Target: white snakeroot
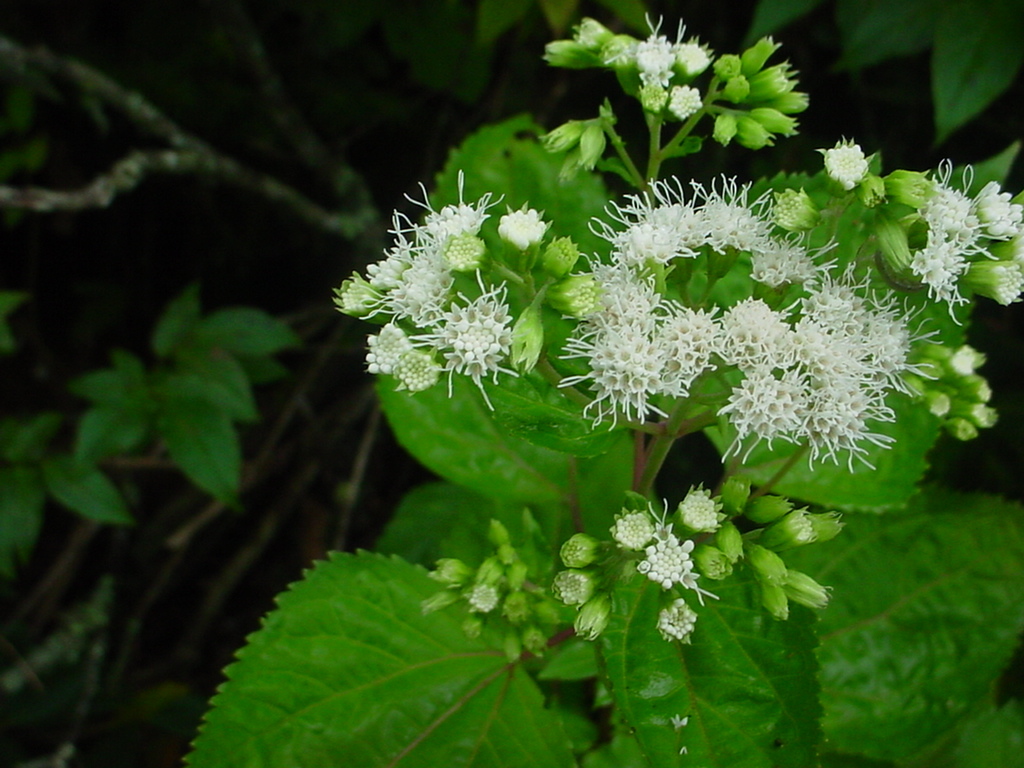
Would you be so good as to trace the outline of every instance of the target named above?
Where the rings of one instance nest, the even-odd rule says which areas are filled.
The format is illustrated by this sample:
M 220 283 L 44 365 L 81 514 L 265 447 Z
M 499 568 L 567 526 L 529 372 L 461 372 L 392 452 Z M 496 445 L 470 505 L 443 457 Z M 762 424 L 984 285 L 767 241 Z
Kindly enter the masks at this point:
M 423 237 L 440 246 L 450 237 L 466 234 L 477 235 L 483 223 L 489 216 L 487 209 L 492 205 L 490 192 L 484 194 L 476 203 L 471 205 L 464 202 L 464 174 L 460 170 L 458 178 L 459 203 L 446 205 L 439 211 L 435 211 L 430 202 L 425 187 L 421 186 L 423 202 L 407 196 L 409 201 L 427 210 L 423 225 L 418 230 Z
M 824 165 L 827 174 L 845 190 L 850 191 L 867 176 L 869 169 L 869 164 L 860 146 L 850 141 L 840 141 L 832 149 L 819 150 L 824 156 Z
M 500 218 L 498 230 L 499 236 L 519 250 L 524 251 L 533 245 L 540 243 L 546 232 L 549 224 L 543 221 L 541 213 L 533 209 L 524 209 L 516 211 L 510 211 Z
M 736 431 L 736 437 L 726 453 L 738 456 L 743 445 L 747 446 L 746 452 L 742 454 L 744 461 L 758 441 L 765 441 L 770 447 L 775 439 L 794 441 L 807 414 L 807 395 L 803 381 L 796 370 L 788 370 L 778 377 L 769 368 L 756 368 L 747 373 L 743 381 L 732 390 L 726 405 L 719 410 L 719 414 L 730 414 L 730 422 Z
M 645 548 L 655 534 L 655 528 L 649 514 L 641 511 L 636 511 L 619 516 L 612 527 L 611 532 L 613 539 L 624 549 L 635 551 Z
M 753 251 L 751 261 L 751 278 L 757 282 L 773 288 L 779 288 L 789 285 L 801 285 L 813 286 L 819 274 L 828 265 L 819 265 L 799 240 L 772 238 L 766 247 Z
M 997 183 L 993 181 L 986 184 L 975 198 L 975 202 L 978 216 L 983 225 L 984 232 L 988 237 L 999 240 L 1005 240 L 1010 239 L 1022 233 L 1022 218 L 1024 218 L 1024 206 L 1011 202 L 1011 194 L 1002 191 Z
M 668 88 L 673 72 L 673 68 L 676 59 L 674 47 L 665 36 L 654 34 L 637 44 L 634 51 L 634 56 L 640 75 L 641 82 L 645 85 L 655 84 L 663 88 Z
M 369 336 L 367 340 L 368 352 L 366 357 L 367 371 L 372 374 L 392 374 L 402 356 L 413 349 L 413 345 L 402 329 L 390 322 L 382 328 L 378 334 Z
M 697 613 L 681 598 L 675 600 L 669 607 L 662 609 L 659 613 L 657 627 L 663 638 L 668 642 L 677 641 L 685 643 L 689 643 L 697 618 Z M 672 717 L 672 725 L 678 731 L 687 724 L 688 718 Z
M 703 99 L 700 90 L 690 86 L 675 86 L 670 90 L 668 110 L 677 120 L 684 121 L 700 110 L 703 105 Z
M 384 296 L 384 304 L 397 320 L 407 319 L 418 328 L 429 328 L 440 321 L 445 307 L 449 299 L 454 280 L 441 255 L 439 246 L 416 251 L 407 267 L 398 276 L 397 285 Z
M 696 182 L 691 182 L 697 198 L 704 201 L 700 210 L 705 243 L 717 252 L 722 253 L 731 248 L 741 251 L 765 250 L 771 244 L 771 226 L 766 212 L 770 204 L 769 194 L 765 193 L 753 201 L 748 200 L 751 184 L 740 185 L 735 178 L 722 177 L 708 189 Z
M 701 44 L 695 38 L 685 43 L 677 43 L 675 47 L 676 64 L 687 78 L 693 78 L 705 71 L 711 63 L 711 58 L 709 50 L 705 45 Z
M 688 394 L 690 386 L 699 376 L 712 367 L 711 359 L 718 347 L 721 330 L 717 321 L 711 313 L 679 306 L 669 306 L 667 315 L 656 330 L 656 341 L 663 351 L 665 363 L 661 373 L 661 383 L 660 390 L 663 394 L 674 397 L 683 397 Z
M 665 589 L 669 589 L 676 584 L 684 584 L 687 577 L 692 574 L 693 562 L 690 556 L 695 544 L 690 540 L 680 541 L 666 526 L 656 530 L 655 543 L 645 548 L 645 558 L 637 564 L 637 570 Z
M 702 488 L 691 489 L 691 490 L 677 508 L 677 512 L 683 524 L 692 531 L 709 533 L 717 530 L 725 516 L 720 511 L 722 504 L 714 500 L 710 491 Z
M 558 573 L 553 580 L 552 589 L 556 597 L 566 605 L 580 606 L 587 602 L 592 596 L 594 592 L 594 586 L 593 579 L 587 573 L 577 570 L 565 570 Z
M 721 321 L 721 333 L 718 352 L 727 364 L 734 365 L 744 371 L 770 369 L 788 366 L 792 359 L 787 342 L 791 330 L 784 313 L 771 309 L 762 299 L 748 298 L 735 305 L 726 312 Z
M 641 266 L 650 261 L 665 265 L 675 258 L 695 258 L 698 250 L 705 242 L 705 224 L 698 210 L 686 200 L 679 180 L 674 178 L 652 182 L 651 190 L 644 195 L 627 195 L 623 203 L 613 202 L 606 209 L 607 215 L 615 224 L 596 219 L 592 224 L 593 231 L 612 244 L 612 258 L 615 263 L 631 266 Z
M 495 609 L 499 601 L 499 592 L 494 586 L 487 584 L 481 583 L 475 585 L 466 596 L 471 612 L 487 613 Z
M 397 389 L 413 392 L 423 391 L 432 387 L 438 382 L 442 370 L 430 353 L 419 350 L 413 350 L 403 354 L 394 367 L 393 372 L 399 383 Z

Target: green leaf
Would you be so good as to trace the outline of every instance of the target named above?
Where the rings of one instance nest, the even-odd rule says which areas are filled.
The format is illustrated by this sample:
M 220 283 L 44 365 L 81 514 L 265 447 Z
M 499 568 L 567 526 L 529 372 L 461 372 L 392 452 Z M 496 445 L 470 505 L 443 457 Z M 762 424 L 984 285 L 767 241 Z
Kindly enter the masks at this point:
M 481 0 L 477 10 L 477 41 L 485 45 L 490 44 L 513 26 L 522 20 L 534 4 L 533 0 Z
M 647 767 L 647 762 L 635 738 L 627 734 L 616 733 L 610 742 L 605 744 L 583 756 L 582 763 L 583 768 L 643 768 Z
M 9 578 L 14 575 L 16 567 L 28 557 L 38 537 L 42 524 L 45 493 L 43 482 L 39 472 L 35 467 L 17 466 L 0 467 L 0 577 Z
M 454 610 L 422 615 L 420 601 L 438 590 L 422 569 L 399 560 L 363 553 L 356 555 L 335 555 L 278 598 L 278 609 L 270 614 L 226 672 L 228 679 L 217 694 L 187 763 L 194 768 L 263 768 L 273 766 L 388 768 L 507 768 L 568 768 L 574 761 L 556 716 L 545 708 L 539 691 L 523 671 L 481 640 L 468 640 L 460 629 L 462 617 Z
M 199 321 L 201 313 L 198 283 L 193 283 L 169 303 L 160 317 L 154 329 L 151 340 L 152 349 L 158 357 L 168 358 L 174 351 L 187 337 Z
M 823 0 L 760 0 L 757 5 L 751 25 L 746 37 L 746 45 L 750 45 L 760 37 L 777 31 L 793 21 L 805 15 L 820 5 Z
M 1000 708 L 989 707 L 968 722 L 961 736 L 955 753 L 955 768 L 1020 768 L 1021 758 L 1024 753 L 1024 706 L 1019 699 L 1011 699 Z
M 453 397 L 449 397 L 444 383 L 413 395 L 395 390 L 393 381 L 380 377 L 377 390 L 385 413 L 397 439 L 405 449 L 436 474 L 485 495 L 523 503 L 549 503 L 562 501 L 569 482 L 570 457 L 512 437 L 498 430 L 482 397 L 470 380 L 454 376 L 452 383 Z
M 1023 143 L 1019 140 L 1013 142 L 1004 150 L 991 157 L 971 165 L 972 172 L 970 188 L 964 191 L 971 197 L 976 196 L 987 183 L 995 182 L 1001 185 L 1005 183 L 1018 156 Z M 954 174 L 959 170 L 954 169 Z
M 1024 511 L 1018 506 L 980 495 L 966 495 L 935 488 L 915 497 L 905 514 L 881 516 L 848 515 L 842 535 L 826 545 L 802 548 L 787 553 L 787 563 L 832 586 L 832 604 L 822 613 L 819 628 L 824 729 L 831 749 L 899 761 L 916 754 L 944 734 L 988 693 L 1017 646 L 1024 619 L 1021 586 L 1024 582 Z
M 127 407 L 143 410 L 152 405 L 145 366 L 139 358 L 125 350 L 115 349 L 110 353 L 113 367 L 87 373 L 72 381 L 69 386 L 70 391 L 93 402 L 122 408 Z
M 233 307 L 219 310 L 202 319 L 196 327 L 196 342 L 201 345 L 221 348 L 235 355 L 253 357 L 271 355 L 286 348 L 299 346 L 299 339 L 287 325 L 261 310 L 251 307 Z
M 202 399 L 165 391 L 157 417 L 157 428 L 167 445 L 171 457 L 194 483 L 225 503 L 235 504 L 240 483 L 241 453 L 238 437 L 228 414 L 222 409 Z
M 579 456 L 595 456 L 607 452 L 618 436 L 609 425 L 593 426 L 591 418 L 584 415 L 582 407 L 570 401 L 564 395 L 538 376 L 506 377 L 500 384 L 486 383 L 485 388 L 495 409 L 494 418 L 497 424 L 509 434 L 546 448 Z
M 931 41 L 937 14 L 934 0 L 838 0 L 836 8 L 836 18 L 843 40 L 843 53 L 839 64 L 841 68 L 860 69 L 894 57 L 907 56 L 925 50 Z
M 173 390 L 180 395 L 202 399 L 223 410 L 233 419 L 241 421 L 256 421 L 259 417 L 248 376 L 238 360 L 219 349 L 202 349 L 181 357 L 176 372 L 167 376 L 163 386 Z
M 598 0 L 598 4 L 606 8 L 616 16 L 635 30 L 646 34 L 649 30 L 647 19 L 648 10 L 643 0 Z
M 936 142 L 941 143 L 954 130 L 973 118 L 1009 87 L 1024 61 L 1024 47 L 1020 46 L 1024 33 L 1024 14 L 1019 0 L 991 0 L 981 3 L 962 0 L 951 0 L 942 5 L 937 21 L 932 61 L 932 88 L 935 104 Z
M 0 421 L 0 457 L 12 463 L 31 462 L 39 461 L 45 453 L 49 443 L 63 422 L 62 414 L 46 411 L 24 418 L 7 418 Z
M 712 585 L 718 599 L 707 599 L 700 608 L 691 646 L 663 640 L 656 628 L 659 611 L 669 598 L 657 584 L 636 574 L 630 582 L 615 586 L 611 621 L 601 640 L 605 668 L 619 712 L 632 729 L 651 766 L 706 766 L 710 768 L 805 768 L 816 764 L 819 708 L 814 651 L 813 613 L 794 605 L 788 621 L 775 621 L 762 609 L 751 577 L 737 573 Z M 688 724 L 677 730 L 670 717 L 689 717 Z
M 571 237 L 583 253 L 607 250 L 607 243 L 590 230 L 589 221 L 602 213 L 609 200 L 609 193 L 597 174 L 587 174 L 574 179 L 570 185 L 557 181 L 563 158 L 546 151 L 536 138 L 544 131 L 528 116 L 520 115 L 501 123 L 484 127 L 469 137 L 456 149 L 452 151 L 431 197 L 435 210 L 446 204 L 459 203 L 459 171 L 464 172 L 464 199 L 472 201 L 500 189 L 504 195 L 501 206 L 516 210 L 526 203 L 544 213 L 544 220 L 552 222 L 551 233 Z M 504 245 L 486 228 L 482 234 L 493 252 L 500 252 Z
M 544 14 L 553 33 L 558 37 L 564 33 L 575 14 L 580 0 L 537 0 Z
M 77 460 L 95 462 L 113 455 L 131 452 L 138 448 L 148 433 L 151 420 L 150 415 L 147 411 L 125 407 L 101 404 L 91 408 L 83 414 L 78 424 L 74 455 Z
M 30 294 L 19 291 L 0 291 L 0 354 L 8 354 L 16 349 L 16 341 L 6 319 L 14 310 L 28 299 Z
M 570 681 L 583 680 L 597 677 L 599 672 L 594 643 L 579 639 L 572 639 L 557 648 L 538 675 L 540 680 L 557 680 Z
M 133 520 L 121 493 L 105 474 L 95 464 L 76 460 L 73 456 L 58 455 L 47 458 L 41 465 L 46 486 L 50 494 L 62 504 L 85 518 L 101 523 L 121 525 L 131 524 Z

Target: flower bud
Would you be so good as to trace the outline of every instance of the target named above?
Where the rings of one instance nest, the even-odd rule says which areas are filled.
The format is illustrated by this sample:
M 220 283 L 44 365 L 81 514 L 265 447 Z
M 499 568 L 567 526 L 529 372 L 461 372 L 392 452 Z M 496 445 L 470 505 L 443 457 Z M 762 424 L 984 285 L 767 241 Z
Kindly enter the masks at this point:
M 782 587 L 787 597 L 797 603 L 812 608 L 820 609 L 826 607 L 829 601 L 828 588 L 821 585 L 809 576 L 799 571 L 789 570 L 784 583 Z
M 454 272 L 468 272 L 476 270 L 481 266 L 486 252 L 486 246 L 483 240 L 475 235 L 467 232 L 451 236 L 447 239 L 442 247 L 442 255 L 450 270 Z
M 780 586 L 784 583 L 787 569 L 781 557 L 775 552 L 759 545 L 746 541 L 744 546 L 746 557 L 754 571 L 755 575 L 759 582 Z
M 465 636 L 470 639 L 475 639 L 479 637 L 482 631 L 483 623 L 481 619 L 475 615 L 471 615 L 465 619 L 462 625 L 462 630 Z
M 956 417 L 943 422 L 943 428 L 954 438 L 961 441 L 966 441 L 974 439 L 978 436 L 978 429 L 975 424 L 968 420 L 960 417 Z
M 938 391 L 931 390 L 924 392 L 923 396 L 930 413 L 940 418 L 946 417 L 949 413 L 952 402 L 948 394 Z
M 750 85 L 746 78 L 742 75 L 737 75 L 729 78 L 721 93 L 727 100 L 737 104 L 743 102 L 747 97 L 750 91 Z
M 531 616 L 529 596 L 525 592 L 519 591 L 515 591 L 508 595 L 503 602 L 502 613 L 511 623 L 516 625 L 521 624 Z
M 430 578 L 448 587 L 460 587 L 469 580 L 473 573 L 472 569 L 460 560 L 453 558 L 442 558 L 437 561 L 434 569 L 427 574 Z
M 549 224 L 543 221 L 541 213 L 525 205 L 518 211 L 510 211 L 501 217 L 498 229 L 498 233 L 501 238 L 519 251 L 525 251 L 532 246 L 539 244 L 547 231 Z
M 884 177 L 885 194 L 891 201 L 909 206 L 916 209 L 922 208 L 933 195 L 935 190 L 934 182 L 924 173 L 905 170 L 896 170 Z
M 711 492 L 702 488 L 692 488 L 684 499 L 677 507 L 677 514 L 683 525 L 693 532 L 714 532 L 726 516 L 720 512 L 721 502 L 712 497 Z
M 784 589 L 781 585 L 759 582 L 759 588 L 762 606 L 777 620 L 787 620 L 789 615 L 788 599 Z
M 587 125 L 587 121 L 577 120 L 570 120 L 541 137 L 540 141 L 546 150 L 553 153 L 563 152 L 577 146 Z
M 719 529 L 716 533 L 715 540 L 716 545 L 723 553 L 727 557 L 731 563 L 735 563 L 742 557 L 743 551 L 743 539 L 737 527 L 731 522 L 726 521 Z
M 608 39 L 603 45 L 600 52 L 600 56 L 605 65 L 615 70 L 630 69 L 636 70 L 635 56 L 632 55 L 638 40 L 630 35 L 622 34 L 617 34 Z
M 969 345 L 962 345 L 949 356 L 948 361 L 948 367 L 955 374 L 963 376 L 973 373 L 985 363 L 986 359 L 985 354 L 974 348 Z
M 836 182 L 845 191 L 853 190 L 867 175 L 869 171 L 868 161 L 859 145 L 849 141 L 838 142 L 832 149 L 818 150 L 824 155 L 824 165 L 827 175 Z
M 345 280 L 340 287 L 335 289 L 334 303 L 336 308 L 342 313 L 353 317 L 364 318 L 373 314 L 380 307 L 381 293 L 360 275 L 354 272 L 351 277 Z
M 579 145 L 580 155 L 580 166 L 587 170 L 591 170 L 602 156 L 606 146 L 606 138 L 602 126 L 597 122 L 591 122 L 584 130 L 581 136 Z
M 788 513 L 764 530 L 758 542 L 761 546 L 776 551 L 783 551 L 816 541 L 816 534 L 806 509 L 802 508 Z
M 992 299 L 1005 306 L 1018 301 L 1022 290 L 1024 290 L 1024 270 L 1018 262 L 1006 261 L 980 261 L 971 263 L 962 279 L 963 287 L 975 293 Z
M 792 503 L 784 497 L 775 495 L 763 495 L 750 502 L 744 510 L 744 515 L 753 522 L 761 524 L 767 524 L 777 519 L 792 510 Z
M 585 17 L 575 29 L 574 40 L 586 49 L 597 53 L 615 35 L 606 27 L 591 17 Z
M 465 593 L 465 597 L 469 605 L 469 610 L 473 612 L 484 613 L 488 613 L 494 610 L 497 606 L 500 600 L 500 594 L 497 588 L 491 584 L 485 583 L 478 583 Z
M 992 391 L 990 386 L 985 378 L 976 374 L 968 374 L 957 379 L 954 384 L 957 391 L 957 395 L 965 400 L 975 403 L 987 403 L 991 399 Z
M 671 88 L 668 109 L 671 116 L 680 121 L 685 121 L 700 110 L 703 106 L 703 97 L 698 89 L 688 86 L 675 86 Z
M 716 116 L 713 132 L 713 139 L 724 146 L 728 145 L 736 135 L 737 131 L 737 119 L 732 113 L 721 113 Z
M 519 659 L 522 653 L 522 643 L 519 633 L 513 629 L 509 629 L 504 635 L 502 645 L 505 656 L 508 662 L 511 663 Z
M 550 286 L 546 294 L 546 299 L 550 306 L 562 313 L 573 317 L 582 318 L 594 312 L 600 308 L 601 289 L 593 275 L 587 274 L 571 275 Z
M 703 543 L 696 547 L 691 555 L 701 574 L 710 579 L 717 580 L 724 579 L 733 572 L 733 563 L 720 548 Z
M 746 115 L 739 115 L 736 120 L 737 130 L 735 138 L 740 145 L 752 150 L 757 150 L 774 144 L 774 138 L 768 130 L 756 120 Z
M 509 566 L 518 561 L 518 556 L 514 547 L 510 544 L 502 544 L 497 547 L 497 556 L 499 561 L 505 566 Z
M 786 62 L 762 70 L 748 78 L 750 89 L 748 100 L 752 102 L 766 102 L 777 98 L 793 90 L 796 83 L 790 63 Z M 775 108 L 785 111 L 773 104 Z
M 998 412 L 993 408 L 981 403 L 975 403 L 971 404 L 963 403 L 955 403 L 950 412 L 952 417 L 959 418 L 964 418 L 978 428 L 988 428 L 994 426 L 998 419 Z
M 857 188 L 858 197 L 863 205 L 870 208 L 885 202 L 885 186 L 883 181 L 880 177 L 869 173 L 860 183 Z
M 546 247 L 540 260 L 542 269 L 550 275 L 557 278 L 561 278 L 568 274 L 575 265 L 579 257 L 579 252 L 577 246 L 570 237 L 562 237 L 554 240 Z
M 560 549 L 560 556 L 566 568 L 584 568 L 592 563 L 597 559 L 600 549 L 600 542 L 595 538 L 584 533 L 576 533 L 565 542 Z
M 506 581 L 510 589 L 521 589 L 526 579 L 528 567 L 522 560 L 517 560 L 509 565 L 506 574 Z
M 750 494 L 751 483 L 749 478 L 737 475 L 731 475 L 723 485 L 720 494 L 723 509 L 730 515 L 736 515 L 741 514 Z
M 453 604 L 461 599 L 461 595 L 456 591 L 450 590 L 444 590 L 436 593 L 425 599 L 421 603 L 422 614 L 426 615 L 445 608 Z
M 807 514 L 807 516 L 814 530 L 816 542 L 823 542 L 828 541 L 836 537 L 845 524 L 840 519 L 840 513 L 832 511 L 832 512 Z
M 530 625 L 524 629 L 521 636 L 523 645 L 528 651 L 536 656 L 541 656 L 547 650 L 548 644 L 548 638 L 536 625 Z
M 398 381 L 397 390 L 407 390 L 413 393 L 427 390 L 436 384 L 441 375 L 441 369 L 434 359 L 431 353 L 421 350 L 410 350 L 402 355 L 394 367 L 393 374 Z
M 494 556 L 490 556 L 484 560 L 477 570 L 475 580 L 478 583 L 493 585 L 497 584 L 504 576 L 504 567 L 498 557 Z
M 682 81 L 689 81 L 705 71 L 711 63 L 711 57 L 706 46 L 702 45 L 692 39 L 690 42 L 676 45 L 676 59 L 673 71 Z
M 809 105 L 809 97 L 807 93 L 793 90 L 768 100 L 762 103 L 766 107 L 773 108 L 784 114 L 795 114 L 805 111 Z
M 510 537 L 506 527 L 499 520 L 492 518 L 489 523 L 488 538 L 491 544 L 497 547 L 510 544 Z
M 659 114 L 664 110 L 669 100 L 669 92 L 657 83 L 650 83 L 642 86 L 639 92 L 639 98 L 642 108 L 647 112 L 654 114 Z
M 604 62 L 598 52 L 594 51 L 574 40 L 558 40 L 547 43 L 543 59 L 551 66 L 575 69 L 598 67 L 604 66 Z
M 743 52 L 741 56 L 741 71 L 743 75 L 749 77 L 760 71 L 770 56 L 781 47 L 781 44 L 777 43 L 770 37 L 762 37 L 752 46 Z
M 740 57 L 734 54 L 724 54 L 715 61 L 713 69 L 716 76 L 723 81 L 727 81 L 741 74 L 742 70 L 742 65 Z
M 820 221 L 820 213 L 808 194 L 802 189 L 787 189 L 774 192 L 774 203 L 772 214 L 775 223 L 782 228 L 791 232 L 801 232 L 813 228 Z
M 627 550 L 635 551 L 643 549 L 651 540 L 655 533 L 655 527 L 647 510 L 630 512 L 624 508 L 621 514 L 616 515 L 615 522 L 611 529 L 611 533 L 613 538 L 619 546 Z
M 907 232 L 899 223 L 880 212 L 875 218 L 874 222 L 873 231 L 879 246 L 881 258 L 885 261 L 885 265 L 890 273 L 901 279 L 911 277 L 910 266 L 912 259 Z
M 581 605 L 588 601 L 594 594 L 595 582 L 593 577 L 589 572 L 573 569 L 558 572 L 552 583 L 552 591 L 556 598 L 567 605 Z
M 770 133 L 785 136 L 791 136 L 796 134 L 798 121 L 776 109 L 767 107 L 758 107 L 750 110 L 749 116 L 765 127 Z
M 606 628 L 608 624 L 611 610 L 611 603 L 609 597 L 604 594 L 600 594 L 585 603 L 577 615 L 574 625 L 577 636 L 590 641 L 595 640 Z
M 535 303 L 526 308 L 513 326 L 510 359 L 515 369 L 521 373 L 527 373 L 535 367 L 543 346 L 544 334 L 541 307 Z

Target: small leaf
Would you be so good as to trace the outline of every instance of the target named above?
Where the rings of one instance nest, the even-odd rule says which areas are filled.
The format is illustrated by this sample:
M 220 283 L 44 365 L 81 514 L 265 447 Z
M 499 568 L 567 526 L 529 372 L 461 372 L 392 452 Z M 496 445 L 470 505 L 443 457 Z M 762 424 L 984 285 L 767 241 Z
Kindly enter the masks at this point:
M 85 518 L 101 523 L 122 525 L 133 523 L 132 518 L 122 495 L 110 480 L 95 464 L 75 460 L 72 456 L 58 455 L 47 458 L 41 464 L 48 492 L 62 504 Z
M 205 400 L 223 410 L 233 419 L 241 421 L 256 421 L 259 417 L 248 376 L 238 360 L 219 349 L 206 349 L 180 357 L 176 372 L 168 376 L 164 386 L 174 389 L 179 395 L 194 397 Z
M 754 15 L 751 25 L 746 37 L 746 44 L 750 45 L 762 36 L 776 32 L 793 21 L 807 14 L 821 4 L 823 0 L 760 0 L 755 8 Z
M 180 396 L 172 392 L 164 392 L 157 418 L 157 428 L 166 443 L 172 458 L 196 485 L 228 504 L 236 504 L 241 470 L 241 453 L 238 437 L 227 413 L 222 409 L 196 397 Z
M 839 64 L 841 68 L 860 69 L 894 57 L 907 56 L 925 50 L 931 41 L 937 13 L 934 0 L 839 0 L 836 9 L 836 18 L 843 40 L 843 54 Z
M 193 283 L 169 303 L 158 320 L 152 335 L 151 344 L 156 356 L 164 358 L 170 357 L 177 346 L 181 344 L 199 321 L 201 313 L 198 283 Z
M 45 490 L 39 471 L 35 467 L 19 466 L 0 467 L 0 578 L 9 578 L 14 575 L 16 567 L 27 559 L 37 539 L 42 525 Z
M 578 639 L 573 639 L 558 647 L 538 675 L 539 680 L 559 680 L 568 681 L 583 680 L 597 677 L 599 672 L 594 643 Z
M 60 413 L 45 411 L 23 419 L 11 418 L 0 420 L 0 456 L 11 463 L 34 462 L 39 461 L 45 453 L 49 443 L 63 422 L 63 417 Z
M 251 307 L 233 307 L 216 311 L 201 320 L 196 329 L 197 343 L 220 348 L 235 355 L 254 357 L 270 355 L 287 348 L 299 346 L 299 339 L 287 325 L 261 310 Z
M 338 555 L 320 564 L 278 599 L 279 608 L 269 615 L 230 668 L 186 763 L 193 768 L 263 768 L 273 766 L 387 768 L 567 768 L 575 763 L 556 715 L 545 707 L 540 691 L 518 665 L 507 663 L 502 653 L 491 649 L 483 639 L 468 640 L 460 629 L 463 614 L 451 609 L 423 616 L 419 603 L 438 589 L 423 570 L 397 559 L 363 553 Z
M 933 488 L 915 498 L 905 513 L 881 516 L 847 514 L 842 534 L 825 545 L 801 548 L 786 553 L 787 563 L 832 586 L 832 601 L 819 622 L 822 698 L 826 713 L 823 725 L 831 750 L 864 754 L 875 759 L 903 761 L 942 738 L 957 722 L 986 697 L 1017 646 L 1024 622 L 1021 586 L 1024 582 L 1024 508 L 992 498 Z
M 649 29 L 647 18 L 648 11 L 643 0 L 598 0 L 599 4 L 611 11 L 615 16 L 636 30 L 646 34 Z
M 486 45 L 490 44 L 513 26 L 521 21 L 533 5 L 533 0 L 481 0 L 477 10 L 477 39 L 479 43 Z
M 91 408 L 83 414 L 78 424 L 74 455 L 77 460 L 95 462 L 113 455 L 132 452 L 138 448 L 148 433 L 151 419 L 146 411 L 125 407 L 101 404 Z
M 537 0 L 548 22 L 549 27 L 554 35 L 559 36 L 565 32 L 579 5 L 579 0 Z
M 936 142 L 941 143 L 956 129 L 978 114 L 1010 86 L 1024 61 L 1024 47 L 1019 43 L 1024 34 L 1024 14 L 1018 0 L 989 0 L 983 3 L 952 0 L 942 5 L 938 17 L 932 60 L 932 87 L 935 104 Z
M 114 367 L 90 372 L 76 378 L 69 385 L 70 391 L 79 396 L 97 403 L 117 408 L 144 410 L 152 406 L 145 366 L 139 358 L 124 350 L 114 349 L 110 355 Z
M 651 767 L 703 765 L 709 768 L 803 768 L 816 764 L 819 708 L 812 612 L 795 605 L 788 621 L 774 621 L 761 606 L 752 579 L 738 570 L 730 578 L 713 583 L 716 598 L 697 608 L 698 617 L 690 646 L 664 640 L 657 629 L 658 615 L 668 596 L 657 584 L 638 575 L 614 588 L 612 618 L 600 641 L 613 698 L 623 719 L 631 726 Z M 688 724 L 676 729 L 671 717 L 689 717 Z
M 1022 147 L 1022 142 L 1018 140 L 1009 145 L 1006 149 L 987 159 L 971 164 L 972 171 L 970 188 L 964 191 L 971 197 L 976 196 L 987 183 L 994 182 L 1003 185 L 1006 181 Z M 958 168 L 954 173 L 955 178 Z

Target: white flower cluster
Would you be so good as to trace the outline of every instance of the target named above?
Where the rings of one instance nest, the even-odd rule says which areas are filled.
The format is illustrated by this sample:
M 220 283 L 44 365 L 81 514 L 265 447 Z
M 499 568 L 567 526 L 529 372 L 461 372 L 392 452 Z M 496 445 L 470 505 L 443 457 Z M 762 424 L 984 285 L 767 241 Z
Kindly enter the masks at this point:
M 667 37 L 659 34 L 660 22 L 653 27 L 652 34 L 646 39 L 635 43 L 625 50 L 618 52 L 611 63 L 622 64 L 628 61 L 635 63 L 640 75 L 641 82 L 646 86 L 655 85 L 667 90 L 670 86 L 674 76 L 688 81 L 705 71 L 711 63 L 711 55 L 709 49 L 695 38 L 682 42 L 685 29 L 680 23 L 675 42 L 670 42 Z

